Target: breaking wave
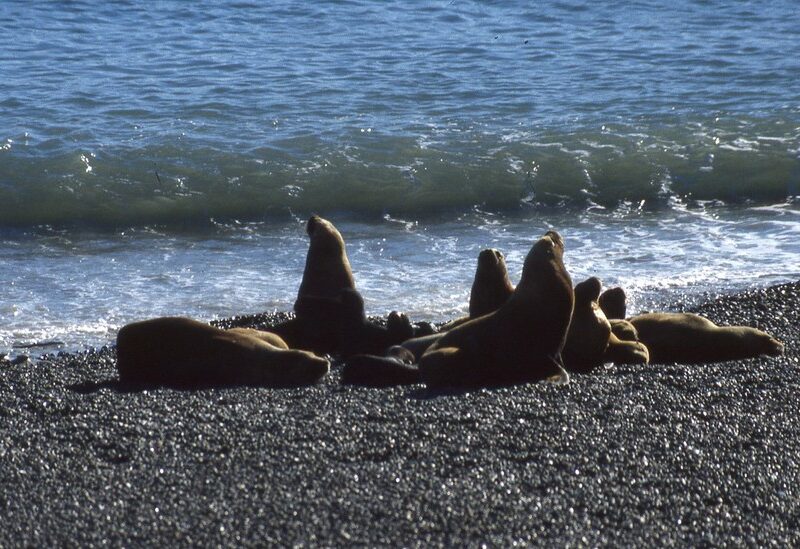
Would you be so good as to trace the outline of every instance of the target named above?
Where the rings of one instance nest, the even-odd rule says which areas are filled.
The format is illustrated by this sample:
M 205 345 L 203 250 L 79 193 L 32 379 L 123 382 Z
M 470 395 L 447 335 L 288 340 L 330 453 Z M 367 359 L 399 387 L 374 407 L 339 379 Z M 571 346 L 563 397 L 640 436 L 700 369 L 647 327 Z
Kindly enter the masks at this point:
M 0 227 L 65 226 L 139 226 L 151 224 L 190 226 L 216 220 L 258 220 L 295 215 L 345 213 L 361 216 L 392 215 L 422 217 L 477 207 L 498 212 L 533 207 L 658 209 L 689 201 L 714 201 L 724 203 L 777 203 L 800 195 L 800 127 L 780 121 L 735 121 L 726 126 L 717 121 L 713 124 L 694 123 L 678 127 L 603 126 L 594 131 L 489 134 L 470 129 L 426 130 L 409 136 L 385 135 L 368 129 L 331 139 L 301 136 L 259 148 L 223 150 L 181 136 L 138 147 L 75 149 L 67 140 L 54 146 L 51 140 L 38 143 L 26 135 L 0 142 Z

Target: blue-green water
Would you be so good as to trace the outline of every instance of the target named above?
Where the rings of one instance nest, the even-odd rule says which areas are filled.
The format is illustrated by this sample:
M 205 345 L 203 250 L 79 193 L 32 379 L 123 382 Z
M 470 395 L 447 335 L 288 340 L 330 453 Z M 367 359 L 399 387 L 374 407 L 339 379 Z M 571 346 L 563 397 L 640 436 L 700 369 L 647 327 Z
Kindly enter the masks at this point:
M 591 273 L 629 288 L 642 307 L 671 291 L 731 289 L 799 278 L 800 163 L 800 25 L 795 2 L 504 2 L 499 5 L 451 0 L 438 2 L 156 2 L 0 2 L 0 271 L 6 290 L 0 299 L 0 348 L 54 338 L 72 347 L 109 341 L 120 323 L 157 314 L 188 314 L 202 318 L 291 306 L 306 247 L 301 221 L 313 211 L 334 218 L 349 242 L 351 258 L 371 312 L 404 309 L 419 317 L 440 319 L 463 309 L 478 249 L 491 245 L 505 250 L 515 270 L 533 239 L 550 226 L 566 235 L 568 265 L 576 280 Z

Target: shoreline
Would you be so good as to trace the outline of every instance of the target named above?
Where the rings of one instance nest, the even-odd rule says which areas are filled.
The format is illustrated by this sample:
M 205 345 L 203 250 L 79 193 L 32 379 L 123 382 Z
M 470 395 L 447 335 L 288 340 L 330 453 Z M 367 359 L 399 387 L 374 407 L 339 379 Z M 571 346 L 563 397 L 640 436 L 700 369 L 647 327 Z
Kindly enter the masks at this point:
M 707 365 L 607 366 L 596 374 L 574 375 L 566 388 L 539 384 L 472 392 L 430 393 L 421 386 L 375 389 L 341 386 L 339 362 L 318 386 L 295 389 L 232 388 L 183 391 L 164 389 L 128 392 L 117 390 L 113 348 L 44 356 L 29 364 L 0 364 L 0 500 L 6 519 L 0 529 L 0 546 L 69 544 L 290 545 L 476 545 L 559 545 L 730 544 L 735 545 L 798 544 L 800 535 L 794 526 L 800 509 L 800 431 L 795 397 L 800 383 L 800 281 L 673 307 L 701 313 L 717 323 L 756 325 L 785 342 L 785 356 Z

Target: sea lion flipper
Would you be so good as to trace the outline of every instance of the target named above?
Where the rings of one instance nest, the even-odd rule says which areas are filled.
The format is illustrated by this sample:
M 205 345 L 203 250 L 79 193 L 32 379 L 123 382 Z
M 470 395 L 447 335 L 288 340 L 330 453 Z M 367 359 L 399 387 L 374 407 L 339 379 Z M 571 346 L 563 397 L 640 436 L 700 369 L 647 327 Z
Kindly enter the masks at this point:
M 612 333 L 609 339 L 609 344 L 603 356 L 603 362 L 611 362 L 615 364 L 648 364 L 650 360 L 649 351 L 647 347 L 641 342 L 620 340 Z
M 570 377 L 564 366 L 562 357 L 561 356 L 561 352 L 551 357 L 547 357 L 550 361 L 553 369 L 553 373 L 546 377 L 544 381 L 558 385 L 566 385 L 570 382 Z

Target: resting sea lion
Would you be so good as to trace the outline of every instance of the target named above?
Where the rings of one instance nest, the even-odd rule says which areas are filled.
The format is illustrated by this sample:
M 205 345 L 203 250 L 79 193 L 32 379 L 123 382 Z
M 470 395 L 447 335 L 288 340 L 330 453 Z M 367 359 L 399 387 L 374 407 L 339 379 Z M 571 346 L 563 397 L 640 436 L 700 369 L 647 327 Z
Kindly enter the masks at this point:
M 548 379 L 567 381 L 568 375 L 562 366 L 560 357 L 572 313 L 574 296 L 570 278 L 563 264 L 563 242 L 559 234 L 549 230 L 533 247 L 526 258 L 520 282 L 510 298 L 496 311 L 469 321 L 445 334 L 424 353 L 419 364 L 422 379 L 430 387 L 453 386 L 458 387 L 499 386 Z
M 611 324 L 598 304 L 601 288 L 601 281 L 594 276 L 575 286 L 575 305 L 572 318 L 563 352 L 564 365 L 569 372 L 587 372 L 607 362 L 634 364 L 647 364 L 649 357 L 647 347 L 636 341 L 621 341 L 612 331 Z
M 704 317 L 690 313 L 662 313 L 642 313 L 629 319 L 638 332 L 639 338 L 649 349 L 651 363 L 680 363 L 693 364 L 719 362 L 763 356 L 780 356 L 783 352 L 783 344 L 763 331 L 748 326 L 730 326 L 720 327 Z
M 342 371 L 342 383 L 374 387 L 385 387 L 420 383 L 420 372 L 415 364 L 415 358 L 411 352 L 401 347 L 394 347 L 386 356 L 378 356 L 366 354 L 355 355 L 347 360 Z
M 313 384 L 328 372 L 330 362 L 311 353 L 295 350 L 287 350 L 285 343 L 281 346 L 268 342 L 273 336 L 256 337 L 238 329 L 225 331 L 188 318 L 166 317 L 128 324 L 120 330 L 117 339 L 117 366 L 121 382 L 137 385 L 161 385 L 184 388 L 195 387 L 243 385 L 279 387 Z

